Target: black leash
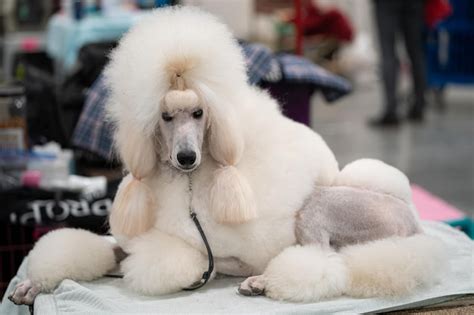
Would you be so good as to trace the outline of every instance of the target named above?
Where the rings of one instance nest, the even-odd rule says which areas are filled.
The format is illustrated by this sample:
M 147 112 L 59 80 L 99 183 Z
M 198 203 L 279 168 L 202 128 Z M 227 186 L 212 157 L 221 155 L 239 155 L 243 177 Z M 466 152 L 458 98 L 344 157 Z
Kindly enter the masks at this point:
M 189 287 L 182 289 L 188 291 L 190 291 L 198 289 L 205 285 L 209 280 L 212 274 L 214 267 L 214 260 L 212 251 L 209 244 L 206 236 L 202 228 L 195 212 L 192 207 L 192 199 L 193 195 L 192 186 L 192 178 L 190 173 L 188 176 L 189 183 L 188 181 L 189 197 L 189 213 L 190 217 L 193 221 L 203 241 L 207 251 L 208 259 L 208 270 L 203 273 L 201 280 L 196 282 Z
M 192 203 L 192 187 L 191 174 L 188 176 L 189 180 L 189 191 L 190 195 L 189 206 L 189 213 L 190 217 L 193 221 L 205 245 L 208 257 L 208 270 L 204 272 L 201 279 L 193 284 L 189 287 L 183 288 L 184 291 L 190 291 L 198 289 L 204 286 L 209 280 L 211 276 L 214 269 L 214 259 L 212 251 L 205 234 L 201 226 L 196 214 L 192 208 L 191 201 Z M 107 277 L 116 278 L 123 278 L 123 275 L 108 274 Z
M 195 224 L 201 236 L 207 251 L 208 257 L 208 270 L 203 273 L 201 280 L 193 284 L 189 287 L 185 288 L 183 288 L 183 290 L 188 291 L 199 289 L 207 283 L 211 276 L 214 268 L 214 260 L 212 251 L 208 242 L 205 234 L 202 228 L 195 212 L 191 210 L 190 215 L 191 218 Z

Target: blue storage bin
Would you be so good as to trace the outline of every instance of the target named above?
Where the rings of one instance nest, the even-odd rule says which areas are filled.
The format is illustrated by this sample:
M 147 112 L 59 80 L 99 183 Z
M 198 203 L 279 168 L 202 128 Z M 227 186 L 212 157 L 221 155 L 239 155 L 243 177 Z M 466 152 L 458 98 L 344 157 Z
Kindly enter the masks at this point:
M 474 20 L 474 1 L 470 0 L 451 0 L 449 1 L 452 7 L 452 14 L 449 18 L 449 20 Z
M 450 83 L 459 84 L 474 84 L 474 1 L 462 0 L 450 0 L 453 7 L 453 15 L 443 22 L 439 24 L 428 34 L 426 50 L 427 64 L 427 73 L 428 85 L 432 87 L 438 88 Z
M 474 23 L 470 23 L 463 21 L 457 21 L 440 24 L 434 31 L 429 34 L 427 46 L 428 80 L 430 86 L 439 86 L 449 83 L 470 84 L 474 83 Z

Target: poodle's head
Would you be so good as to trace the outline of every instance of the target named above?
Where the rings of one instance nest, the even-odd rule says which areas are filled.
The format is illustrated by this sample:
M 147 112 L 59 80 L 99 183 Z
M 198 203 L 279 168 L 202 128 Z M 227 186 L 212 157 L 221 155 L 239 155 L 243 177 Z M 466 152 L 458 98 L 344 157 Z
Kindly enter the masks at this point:
M 188 172 L 195 170 L 201 163 L 203 144 L 209 124 L 209 114 L 207 106 L 201 102 L 194 91 L 190 90 L 172 90 L 166 94 L 160 109 L 158 124 L 157 142 L 163 159 L 167 160 L 172 166 L 181 171 Z
M 203 150 L 208 154 L 204 155 L 213 159 L 222 166 L 235 165 L 241 158 L 244 147 L 242 133 L 236 113 L 226 105 L 224 100 L 220 99 L 209 89 L 198 83 L 194 84 L 189 88 L 183 88 L 185 83 L 182 79 L 181 88 L 168 90 L 160 104 L 155 131 L 153 136 L 155 149 L 153 154 L 158 155 L 155 162 L 167 163 L 182 172 L 191 172 L 200 166 L 203 156 Z
M 241 157 L 243 146 L 239 114 L 243 101 L 243 95 L 248 88 L 243 55 L 238 45 L 225 25 L 209 14 L 192 7 L 157 9 L 147 18 L 141 21 L 126 34 L 112 54 L 105 72 L 105 76 L 110 95 L 107 111 L 110 119 L 117 128 L 114 136 L 120 157 L 129 171 L 139 178 L 149 176 L 160 162 L 168 162 L 174 167 L 182 171 L 189 171 L 197 168 L 202 157 L 201 151 L 206 145 L 210 154 L 220 165 L 235 165 Z
M 105 75 L 110 91 L 107 108 L 108 116 L 116 128 L 114 135 L 117 151 L 125 167 L 131 174 L 121 187 L 114 202 L 110 223 L 116 230 L 128 235 L 135 235 L 149 228 L 154 221 L 150 218 L 155 208 L 151 186 L 154 178 L 158 177 L 162 165 L 167 164 L 183 172 L 193 171 L 201 165 L 204 158 L 215 161 L 215 169 L 209 191 L 209 208 L 215 215 L 217 221 L 225 223 L 240 223 L 256 217 L 252 193 L 246 179 L 237 167 L 245 152 L 244 129 L 244 107 L 251 105 L 246 96 L 249 90 L 243 56 L 237 42 L 225 25 L 209 14 L 192 7 L 179 7 L 158 10 L 136 25 L 126 34 L 112 53 Z

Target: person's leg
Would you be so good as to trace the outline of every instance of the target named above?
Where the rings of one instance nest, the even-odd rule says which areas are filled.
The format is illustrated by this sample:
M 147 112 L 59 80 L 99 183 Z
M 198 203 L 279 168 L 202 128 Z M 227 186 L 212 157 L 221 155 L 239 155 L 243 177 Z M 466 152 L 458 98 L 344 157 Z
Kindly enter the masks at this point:
M 381 54 L 380 59 L 382 71 L 383 87 L 385 106 L 381 117 L 373 121 L 374 124 L 390 124 L 390 122 L 395 124 L 398 122 L 397 113 L 396 84 L 398 68 L 398 62 L 395 49 L 396 35 L 398 28 L 398 1 L 394 1 L 374 0 L 375 17 Z
M 424 0 L 413 0 L 404 2 L 403 18 L 400 19 L 401 31 L 402 31 L 407 52 L 411 62 L 411 71 L 413 82 L 414 94 L 415 98 L 409 113 L 409 118 L 415 120 L 423 120 L 423 112 L 425 105 L 426 73 L 423 46 L 423 38 L 422 34 L 423 30 L 423 16 Z

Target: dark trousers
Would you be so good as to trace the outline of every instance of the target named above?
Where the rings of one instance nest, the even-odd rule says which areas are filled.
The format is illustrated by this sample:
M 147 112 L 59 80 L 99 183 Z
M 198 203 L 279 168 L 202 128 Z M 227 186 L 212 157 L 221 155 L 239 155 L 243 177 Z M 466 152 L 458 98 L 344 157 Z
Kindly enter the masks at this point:
M 396 98 L 398 70 L 399 65 L 396 53 L 396 39 L 399 33 L 403 39 L 407 53 L 411 62 L 411 72 L 413 80 L 414 100 L 412 105 L 412 110 L 419 111 L 423 111 L 425 104 L 424 94 L 426 85 L 423 43 L 423 20 L 424 0 L 374 0 L 375 13 L 381 52 L 381 59 L 382 73 L 385 101 L 385 114 L 397 114 L 397 96 Z

